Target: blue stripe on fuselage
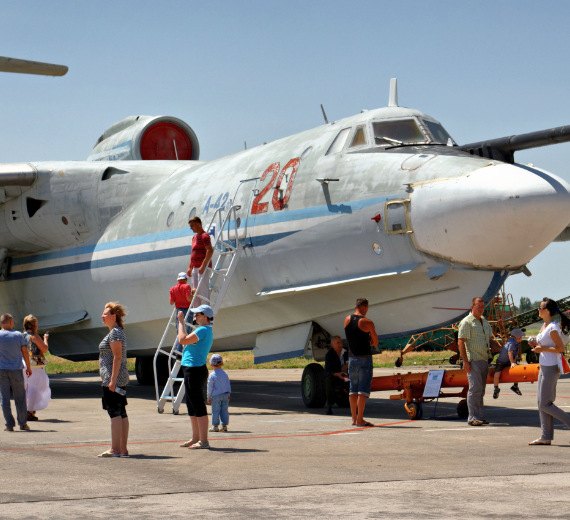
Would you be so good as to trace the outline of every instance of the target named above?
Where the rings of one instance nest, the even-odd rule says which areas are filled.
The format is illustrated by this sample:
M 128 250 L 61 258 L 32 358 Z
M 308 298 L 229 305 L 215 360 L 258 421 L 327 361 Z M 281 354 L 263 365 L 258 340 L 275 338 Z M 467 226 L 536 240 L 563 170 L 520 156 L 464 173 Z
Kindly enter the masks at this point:
M 86 254 L 161 241 L 170 239 L 193 236 L 188 227 L 171 230 L 95 244 L 23 257 L 13 258 L 12 265 L 17 266 L 49 260 L 53 260 Z M 384 201 L 391 197 L 378 198 L 356 201 L 350 203 L 334 204 L 268 214 L 249 216 L 247 224 L 249 228 L 257 226 L 315 218 L 335 214 L 350 213 Z M 265 244 L 275 241 L 292 233 L 279 233 L 274 240 L 270 234 L 264 237 L 256 236 L 251 237 L 254 244 L 259 241 Z

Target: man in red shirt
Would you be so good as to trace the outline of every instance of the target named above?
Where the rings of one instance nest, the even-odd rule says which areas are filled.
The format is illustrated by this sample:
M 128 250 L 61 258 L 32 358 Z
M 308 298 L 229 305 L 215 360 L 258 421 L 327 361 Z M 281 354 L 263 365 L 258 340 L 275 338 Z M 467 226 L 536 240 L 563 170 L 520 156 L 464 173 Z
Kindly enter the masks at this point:
M 191 257 L 187 273 L 191 278 L 192 282 L 192 289 L 197 290 L 200 278 L 205 272 L 207 267 L 212 267 L 211 260 L 213 253 L 213 249 L 210 239 L 210 235 L 203 229 L 201 219 L 196 216 L 189 219 L 189 224 L 192 230 L 195 234 L 192 239 Z M 207 299 L 197 298 L 195 303 L 195 307 L 203 304 L 210 305 L 209 276 L 201 286 L 197 294 Z
M 188 276 L 186 272 L 179 272 L 177 280 L 177 284 L 170 289 L 170 305 L 176 305 L 176 316 L 180 310 L 186 315 L 190 306 L 194 292 L 191 287 L 187 282 Z M 183 349 L 177 339 L 174 346 L 174 350 L 181 352 Z M 191 311 L 186 318 L 187 322 L 191 323 L 193 318 Z M 190 333 L 190 327 L 187 325 L 187 332 Z

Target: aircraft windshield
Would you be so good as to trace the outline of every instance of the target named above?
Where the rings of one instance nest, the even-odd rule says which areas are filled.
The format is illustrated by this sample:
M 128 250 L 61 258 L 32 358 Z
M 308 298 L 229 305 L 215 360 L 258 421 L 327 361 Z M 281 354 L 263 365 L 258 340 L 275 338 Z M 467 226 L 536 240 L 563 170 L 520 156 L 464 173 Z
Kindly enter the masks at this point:
M 399 143 L 403 144 L 428 141 L 416 123 L 412 118 L 407 120 L 403 120 L 383 122 L 372 122 L 375 143 L 379 144 L 394 145 Z
M 435 123 L 427 120 L 423 120 L 423 122 L 431 133 L 435 141 L 439 143 L 446 144 L 451 137 L 445 129 L 439 123 Z

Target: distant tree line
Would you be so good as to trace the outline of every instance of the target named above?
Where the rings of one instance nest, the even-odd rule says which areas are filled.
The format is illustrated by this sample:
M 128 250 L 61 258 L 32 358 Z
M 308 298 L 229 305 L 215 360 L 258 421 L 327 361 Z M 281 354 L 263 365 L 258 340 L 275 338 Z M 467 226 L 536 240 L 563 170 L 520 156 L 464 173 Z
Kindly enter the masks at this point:
M 539 307 L 541 303 L 541 300 L 533 302 L 531 302 L 530 298 L 526 297 L 521 297 L 520 300 L 520 305 L 516 307 L 517 311 L 517 313 L 522 313 L 535 309 Z

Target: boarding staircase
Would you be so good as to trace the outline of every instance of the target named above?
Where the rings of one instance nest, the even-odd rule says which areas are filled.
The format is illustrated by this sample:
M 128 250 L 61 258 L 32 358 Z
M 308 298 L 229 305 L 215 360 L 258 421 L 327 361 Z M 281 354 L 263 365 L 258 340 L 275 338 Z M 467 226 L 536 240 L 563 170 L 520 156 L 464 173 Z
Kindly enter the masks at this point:
M 232 205 L 230 200 L 229 210 L 223 207 L 216 210 L 206 230 L 207 233 L 214 236 L 212 263 L 213 268 L 207 267 L 200 280 L 189 308 L 194 308 L 200 300 L 209 304 L 216 315 L 220 307 L 240 257 L 243 248 L 238 235 L 239 220 L 236 213 L 242 206 Z M 174 309 L 155 354 L 153 362 L 157 407 L 159 413 L 163 413 L 167 402 L 172 402 L 172 413 L 177 414 L 185 395 L 183 377 L 179 377 L 181 366 L 181 355 L 164 344 L 173 326 L 177 335 L 178 327 L 178 320 Z M 162 355 L 168 356 L 168 365 L 169 377 L 162 391 L 160 391 L 157 373 L 157 359 Z M 210 299 L 198 295 L 200 291 L 207 283 L 210 291 Z M 197 327 L 187 322 L 189 311 L 185 317 L 185 324 L 193 330 Z M 175 389 L 176 383 L 180 383 L 177 393 Z

